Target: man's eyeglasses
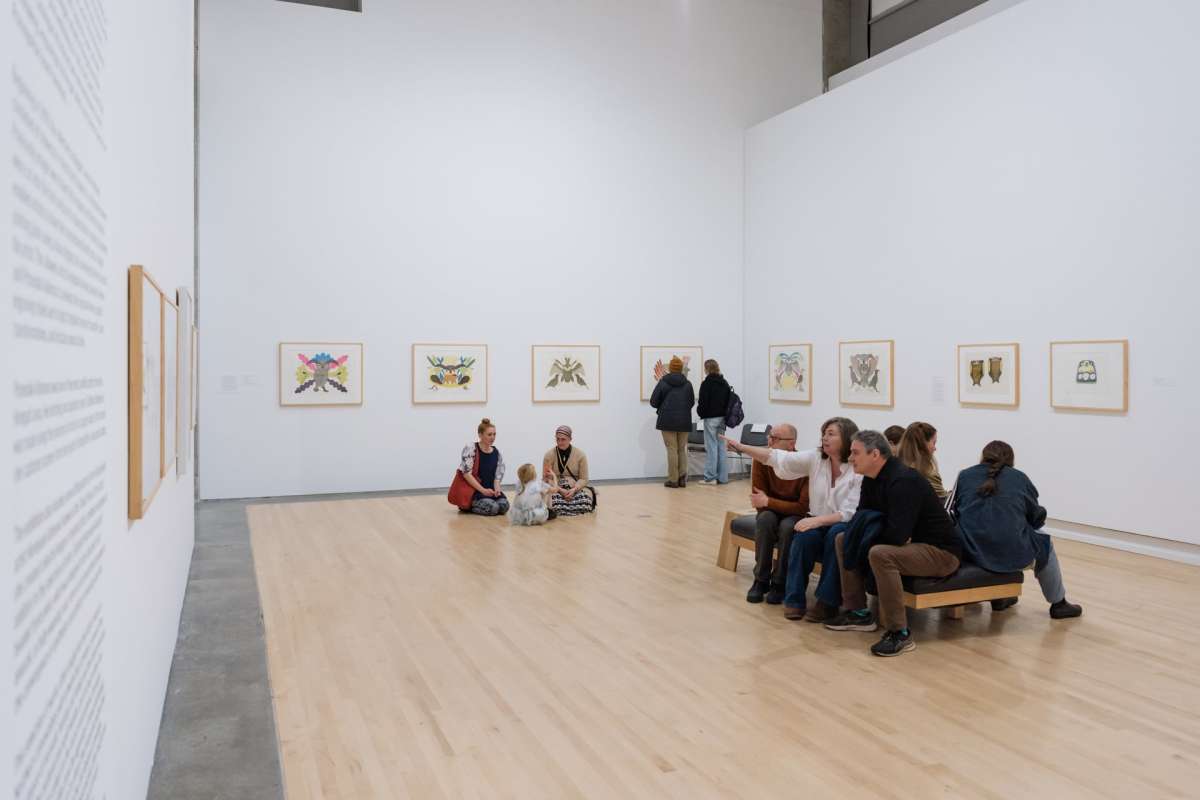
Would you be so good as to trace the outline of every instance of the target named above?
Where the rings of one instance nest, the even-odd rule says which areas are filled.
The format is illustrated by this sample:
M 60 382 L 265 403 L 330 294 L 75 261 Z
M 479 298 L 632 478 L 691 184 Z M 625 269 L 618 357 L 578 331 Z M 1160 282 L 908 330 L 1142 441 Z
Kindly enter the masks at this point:
M 773 434 L 768 434 L 767 437 L 768 440 L 782 441 L 795 440 L 797 437 L 783 437 L 777 436 Z

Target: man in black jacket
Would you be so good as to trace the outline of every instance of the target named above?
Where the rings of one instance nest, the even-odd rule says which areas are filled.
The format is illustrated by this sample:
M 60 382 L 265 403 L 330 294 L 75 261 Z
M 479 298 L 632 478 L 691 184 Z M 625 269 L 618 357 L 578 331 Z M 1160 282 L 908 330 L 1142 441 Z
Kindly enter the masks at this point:
M 868 560 L 878 588 L 880 617 L 885 629 L 882 639 L 870 649 L 877 656 L 894 656 L 913 649 L 915 645 L 907 625 L 901 576 L 944 577 L 958 570 L 962 551 L 960 535 L 929 482 L 920 473 L 892 458 L 890 446 L 885 437 L 876 431 L 860 431 L 853 438 L 849 458 L 856 472 L 864 476 L 858 509 L 882 512 L 885 525 L 869 552 Z M 877 626 L 867 606 L 863 575 L 857 571 L 847 571 L 843 565 L 843 534 L 838 535 L 836 547 L 841 573 L 844 605 L 848 610 L 825 625 L 832 630 L 874 631 Z

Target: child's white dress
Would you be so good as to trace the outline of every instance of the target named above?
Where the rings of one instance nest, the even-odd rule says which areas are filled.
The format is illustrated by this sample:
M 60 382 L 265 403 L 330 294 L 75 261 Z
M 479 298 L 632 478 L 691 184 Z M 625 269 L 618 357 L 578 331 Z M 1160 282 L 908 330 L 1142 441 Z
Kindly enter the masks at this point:
M 548 519 L 549 513 L 543 493 L 551 487 L 542 480 L 538 479 L 524 485 L 518 484 L 516 495 L 512 503 L 509 514 L 511 524 L 524 526 L 544 524 Z

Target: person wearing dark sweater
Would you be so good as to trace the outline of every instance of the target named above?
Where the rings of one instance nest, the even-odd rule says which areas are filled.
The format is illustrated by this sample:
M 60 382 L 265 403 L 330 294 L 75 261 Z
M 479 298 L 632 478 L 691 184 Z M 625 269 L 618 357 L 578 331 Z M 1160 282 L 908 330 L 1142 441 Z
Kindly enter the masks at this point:
M 859 431 L 853 438 L 850 458 L 856 472 L 863 476 L 858 510 L 878 511 L 884 515 L 883 527 L 868 554 L 868 561 L 875 578 L 879 600 L 880 619 L 885 629 L 883 636 L 870 650 L 877 656 L 895 656 L 916 648 L 908 627 L 902 587 L 902 576 L 944 577 L 958 570 L 963 549 L 960 535 L 929 482 L 918 472 L 892 457 L 888 440 L 878 431 Z M 840 568 L 845 612 L 825 624 L 830 630 L 875 631 L 877 625 L 867 606 L 864 577 L 858 570 L 846 570 L 843 550 L 845 534 L 839 534 L 835 544 Z
M 772 467 L 756 461 L 752 463 L 750 504 L 756 509 L 755 556 L 754 581 L 745 599 L 750 603 L 766 602 L 773 605 L 781 603 L 784 596 L 790 548 L 796 523 L 809 513 L 808 477 L 790 480 L 781 478 Z M 791 424 L 784 423 L 773 426 L 767 437 L 769 447 L 794 452 L 797 435 L 795 429 Z M 779 558 L 773 561 L 773 551 L 778 546 Z
M 1014 466 L 1015 458 L 1012 447 L 1004 441 L 992 441 L 983 450 L 980 463 L 961 472 L 956 482 L 950 510 L 959 527 L 967 559 L 988 571 L 1000 573 L 1021 571 L 1032 565 L 1053 619 L 1073 618 L 1082 615 L 1082 607 L 1067 601 L 1061 570 L 1051 537 L 1041 531 L 1047 516 L 1046 509 L 1040 505 L 1038 491 L 1030 479 Z M 1000 611 L 1016 604 L 1017 598 L 991 601 L 993 610 Z
M 702 485 L 728 484 L 728 464 L 727 451 L 719 437 L 726 431 L 725 419 L 732 389 L 721 373 L 718 362 L 712 358 L 704 362 L 706 376 L 700 387 L 697 408 L 697 414 L 702 421 L 704 429 L 705 455 L 705 464 Z
M 682 488 L 686 486 L 687 474 L 687 437 L 692 428 L 691 410 L 695 404 L 695 393 L 691 383 L 683 373 L 683 360 L 676 356 L 669 361 L 669 371 L 654 388 L 649 403 L 657 412 L 656 429 L 660 431 L 667 451 L 667 477 L 664 485 L 670 488 Z

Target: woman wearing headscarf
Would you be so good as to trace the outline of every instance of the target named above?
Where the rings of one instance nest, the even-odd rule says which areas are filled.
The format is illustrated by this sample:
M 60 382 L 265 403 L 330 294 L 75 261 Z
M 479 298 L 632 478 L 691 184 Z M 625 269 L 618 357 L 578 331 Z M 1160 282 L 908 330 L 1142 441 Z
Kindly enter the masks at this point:
M 595 509 L 596 503 L 595 489 L 588 485 L 588 467 L 587 458 L 583 451 L 572 444 L 573 432 L 569 426 L 563 425 L 557 428 L 555 434 L 556 446 L 547 452 L 543 461 L 543 471 L 546 482 L 552 485 L 551 504 L 550 509 L 553 516 L 575 516 L 589 513 Z

